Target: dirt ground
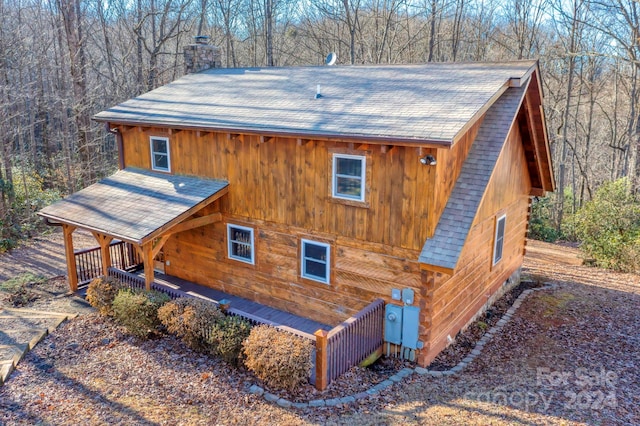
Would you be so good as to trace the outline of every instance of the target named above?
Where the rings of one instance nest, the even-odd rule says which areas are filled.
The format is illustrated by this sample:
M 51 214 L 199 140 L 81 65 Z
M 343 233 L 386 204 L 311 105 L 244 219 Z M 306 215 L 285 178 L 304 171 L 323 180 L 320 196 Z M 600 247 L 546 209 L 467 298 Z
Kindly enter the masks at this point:
M 100 319 L 91 314 L 66 323 L 29 353 L 0 392 L 0 421 L 7 425 L 54 424 L 242 424 L 250 425 L 345 424 L 359 425 L 406 424 L 450 425 L 473 424 L 564 424 L 640 425 L 640 369 L 638 358 L 640 351 L 640 277 L 582 266 L 578 248 L 531 241 L 528 246 L 524 269 L 526 275 L 556 284 L 556 289 L 536 292 L 529 296 L 511 320 L 486 346 L 482 353 L 465 370 L 453 376 L 437 378 L 415 374 L 375 396 L 344 406 L 300 410 L 281 408 L 245 391 L 251 381 L 223 363 L 189 351 L 172 337 L 143 342 L 128 336 L 110 321 Z M 5 266 L 5 256 L 0 256 L 0 274 Z

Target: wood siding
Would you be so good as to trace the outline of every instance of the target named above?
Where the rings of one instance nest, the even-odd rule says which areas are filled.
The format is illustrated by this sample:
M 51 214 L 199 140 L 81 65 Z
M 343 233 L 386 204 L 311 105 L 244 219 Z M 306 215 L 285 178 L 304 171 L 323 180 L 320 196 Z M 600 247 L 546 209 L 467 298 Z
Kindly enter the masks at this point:
M 436 167 L 421 165 L 419 149 L 399 146 L 388 149 L 373 145 L 364 145 L 325 141 L 299 141 L 289 138 L 264 138 L 264 143 L 259 136 L 242 135 L 236 136 L 220 133 L 204 133 L 186 130 L 170 134 L 166 130 L 150 128 L 143 131 L 134 128 L 123 132 L 125 167 L 150 168 L 149 136 L 168 136 L 170 141 L 171 165 L 172 173 L 224 179 L 230 183 L 225 212 L 231 216 L 292 226 L 330 235 L 335 235 L 412 250 L 420 250 L 427 236 L 434 211 L 432 205 L 435 195 Z M 333 152 L 367 155 L 367 193 L 365 203 L 349 203 L 331 197 L 331 160 Z M 436 155 L 436 150 L 423 149 L 421 153 Z
M 468 236 L 454 275 L 450 276 L 434 272 L 426 272 L 423 276 L 424 313 L 422 322 L 429 325 L 422 329 L 421 339 L 428 342 L 419 357 L 419 364 L 426 365 L 448 344 L 447 336 L 454 337 L 474 316 L 512 273 L 521 266 L 523 258 L 531 184 L 518 126 L 515 124 L 501 153 L 476 217 Z M 496 219 L 506 213 L 506 224 L 503 257 L 496 265 L 492 266 Z

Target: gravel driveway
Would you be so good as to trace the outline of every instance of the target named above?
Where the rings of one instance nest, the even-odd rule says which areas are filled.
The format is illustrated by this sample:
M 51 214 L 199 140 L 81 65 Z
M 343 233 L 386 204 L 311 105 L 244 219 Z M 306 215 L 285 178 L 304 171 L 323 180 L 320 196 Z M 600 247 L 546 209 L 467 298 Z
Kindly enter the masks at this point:
M 192 352 L 172 337 L 144 342 L 127 336 L 118 326 L 93 315 L 84 315 L 62 326 L 27 355 L 6 385 L 0 389 L 0 417 L 5 424 L 150 424 L 243 424 L 250 425 L 325 424 L 452 424 L 613 424 L 640 425 L 640 369 L 638 365 L 640 318 L 640 281 L 637 275 L 615 273 L 581 266 L 574 249 L 532 242 L 525 265 L 527 272 L 557 284 L 557 289 L 534 293 L 524 302 L 513 318 L 487 345 L 481 355 L 459 374 L 438 378 L 415 375 L 375 396 L 347 406 L 298 410 L 281 408 L 245 391 L 253 382 L 247 374 L 237 372 L 223 363 Z

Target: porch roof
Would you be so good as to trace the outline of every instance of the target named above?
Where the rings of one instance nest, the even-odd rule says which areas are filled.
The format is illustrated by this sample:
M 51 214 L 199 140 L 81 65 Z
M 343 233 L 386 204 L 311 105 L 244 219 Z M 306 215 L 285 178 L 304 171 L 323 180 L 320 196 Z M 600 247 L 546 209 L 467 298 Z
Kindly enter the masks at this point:
M 212 180 L 154 172 L 131 168 L 126 168 L 41 210 L 38 214 L 54 222 L 63 223 L 107 235 L 129 242 L 141 245 L 161 235 L 162 233 L 186 219 L 227 192 L 228 182 L 221 180 Z

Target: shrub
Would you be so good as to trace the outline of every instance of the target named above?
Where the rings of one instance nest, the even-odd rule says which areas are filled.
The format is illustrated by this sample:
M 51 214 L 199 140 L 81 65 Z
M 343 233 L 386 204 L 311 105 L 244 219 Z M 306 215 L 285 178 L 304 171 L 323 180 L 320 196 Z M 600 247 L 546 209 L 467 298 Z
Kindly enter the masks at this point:
M 153 332 L 160 323 L 157 313 L 159 308 L 170 300 L 169 296 L 160 292 L 154 291 L 146 292 L 137 292 L 127 289 L 120 289 L 113 301 L 113 314 L 116 320 L 126 327 L 130 333 L 141 338 L 146 338 Z
M 158 311 L 158 317 L 161 322 L 167 329 L 171 333 L 175 334 L 179 337 L 191 348 L 198 351 L 206 351 L 209 347 L 206 337 L 207 332 L 217 323 L 224 319 L 224 315 L 215 304 L 201 299 L 184 297 L 172 301 L 161 307 Z
M 221 357 L 225 361 L 234 365 L 238 365 L 241 363 L 242 347 L 243 341 L 249 336 L 252 326 L 248 321 L 242 318 L 233 316 L 227 316 L 212 326 L 207 341 L 210 351 L 213 355 Z
M 555 242 L 560 237 L 560 233 L 557 231 L 552 219 L 551 201 L 550 196 L 545 197 L 536 197 L 532 203 L 531 218 L 529 224 L 529 232 L 528 236 L 533 239 L 549 242 Z
M 587 255 L 593 258 L 598 266 L 631 272 L 640 270 L 640 204 L 634 195 L 629 191 L 627 178 L 623 178 L 616 181 L 603 184 L 596 192 L 592 200 L 586 203 L 572 218 L 577 233 L 582 243 L 581 247 Z
M 116 278 L 107 276 L 108 277 L 103 276 L 93 279 L 90 283 L 87 289 L 86 299 L 101 315 L 112 316 L 113 314 L 112 304 L 119 290 L 126 288 L 126 285 Z
M 286 332 L 282 332 L 271 326 L 263 325 L 253 328 L 243 344 L 243 352 L 246 358 L 244 362 L 248 369 L 254 372 L 257 377 L 273 388 L 292 390 L 306 381 L 309 375 L 312 366 L 311 359 L 312 347 L 310 343 L 301 338 Z

